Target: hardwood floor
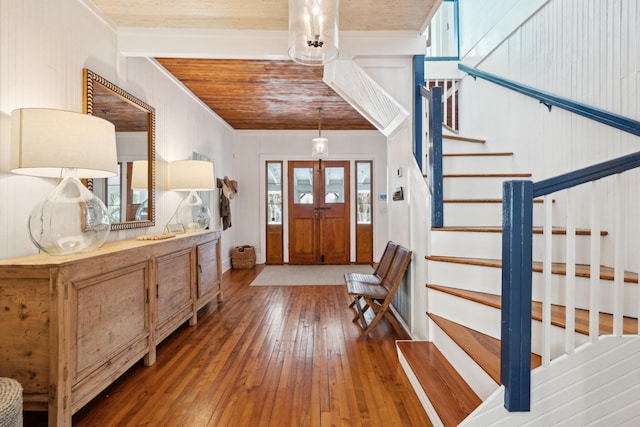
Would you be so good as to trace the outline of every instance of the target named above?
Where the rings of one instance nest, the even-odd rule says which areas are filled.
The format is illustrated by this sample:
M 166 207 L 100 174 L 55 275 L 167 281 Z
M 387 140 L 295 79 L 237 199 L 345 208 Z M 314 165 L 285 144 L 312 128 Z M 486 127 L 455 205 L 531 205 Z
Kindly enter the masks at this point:
M 352 312 L 348 308 L 349 299 L 343 286 L 248 287 L 251 281 L 263 266 L 251 269 L 227 271 L 223 277 L 224 303 L 211 303 L 201 311 L 197 326 L 184 325 L 158 347 L 157 361 L 152 367 L 135 366 L 73 417 L 73 426 L 361 426 L 431 426 L 428 419 L 399 364 L 394 342 L 397 337 L 386 320 L 379 323 L 366 342 L 357 342 L 358 328 L 351 322 Z M 25 418 L 25 426 L 34 420 L 33 416 Z

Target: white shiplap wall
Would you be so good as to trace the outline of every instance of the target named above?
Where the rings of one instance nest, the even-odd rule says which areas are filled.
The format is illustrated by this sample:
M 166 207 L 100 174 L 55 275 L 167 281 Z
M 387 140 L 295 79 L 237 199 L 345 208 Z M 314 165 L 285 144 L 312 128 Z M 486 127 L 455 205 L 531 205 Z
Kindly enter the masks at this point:
M 0 259 L 37 252 L 28 237 L 26 222 L 33 205 L 50 191 L 55 184 L 54 180 L 14 175 L 9 171 L 10 115 L 13 109 L 23 107 L 43 107 L 82 111 L 82 68 L 88 68 L 120 86 L 156 108 L 156 143 L 158 166 L 156 197 L 158 214 L 155 228 L 116 232 L 111 233 L 109 240 L 116 240 L 153 232 L 159 232 L 172 214 L 181 194 L 165 191 L 165 171 L 166 161 L 188 158 L 196 151 L 215 160 L 217 175 L 231 174 L 233 130 L 192 97 L 150 60 L 142 58 L 124 58 L 118 54 L 116 31 L 78 0 L 37 1 L 33 0 L 0 0 Z M 233 230 L 223 235 L 223 253 L 227 253 L 234 241 Z
M 551 0 L 521 26 L 479 64 L 480 69 L 523 84 L 640 121 L 640 7 L 637 0 Z M 484 81 L 465 77 L 462 82 L 460 100 L 461 133 L 471 136 L 488 137 L 487 149 L 493 151 L 514 150 L 520 171 L 533 171 L 535 181 L 640 150 L 640 138 L 588 120 L 556 108 L 550 112 L 535 100 Z M 640 173 L 634 172 L 624 177 L 627 204 L 625 208 L 628 236 L 638 236 L 638 190 Z M 611 185 L 606 185 L 604 199 L 598 202 L 606 213 L 602 223 L 605 229 L 612 230 Z M 588 227 L 590 194 L 582 189 L 577 227 Z M 637 237 L 627 238 L 625 267 L 634 270 L 638 254 Z M 461 22 L 479 12 L 480 1 L 463 0 L 460 4 Z M 554 208 L 560 226 L 563 222 L 564 195 L 558 194 Z M 612 253 L 606 252 L 603 261 L 610 261 Z M 475 45 L 477 41 L 463 41 L 462 45 Z

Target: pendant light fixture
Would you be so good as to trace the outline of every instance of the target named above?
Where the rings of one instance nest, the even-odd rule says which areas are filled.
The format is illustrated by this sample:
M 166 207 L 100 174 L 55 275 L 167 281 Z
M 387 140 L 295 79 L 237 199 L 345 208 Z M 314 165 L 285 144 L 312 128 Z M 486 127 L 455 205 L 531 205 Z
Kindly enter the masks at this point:
M 338 22 L 339 0 L 289 0 L 289 55 L 292 60 L 303 65 L 314 66 L 322 66 L 338 58 Z
M 318 116 L 318 137 L 312 139 L 312 157 L 320 159 L 328 157 L 328 139 L 321 136 L 321 114 L 323 110 L 322 108 L 317 108 Z

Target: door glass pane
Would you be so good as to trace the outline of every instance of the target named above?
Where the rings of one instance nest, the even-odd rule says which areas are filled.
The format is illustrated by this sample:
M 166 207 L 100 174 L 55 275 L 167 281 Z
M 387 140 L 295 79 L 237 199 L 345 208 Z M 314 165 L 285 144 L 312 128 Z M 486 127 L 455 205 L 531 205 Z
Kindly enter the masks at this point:
M 357 224 L 371 224 L 371 163 L 367 162 L 357 162 Z
M 267 211 L 267 220 L 268 224 L 282 224 L 282 165 L 279 161 L 272 163 L 267 163 L 267 198 L 268 202 Z
M 344 178 L 344 167 L 327 167 L 324 169 L 325 173 L 325 203 L 345 203 Z
M 313 168 L 304 167 L 300 168 L 297 167 L 293 169 L 294 191 L 293 204 L 313 204 L 314 199 L 313 194 Z

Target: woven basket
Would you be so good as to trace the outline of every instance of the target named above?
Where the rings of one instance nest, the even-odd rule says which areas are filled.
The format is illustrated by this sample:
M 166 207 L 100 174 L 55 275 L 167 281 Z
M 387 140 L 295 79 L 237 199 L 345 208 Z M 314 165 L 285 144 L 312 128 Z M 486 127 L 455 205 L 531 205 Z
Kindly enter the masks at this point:
M 233 248 L 232 253 L 232 267 L 240 269 L 245 268 L 254 268 L 256 260 L 255 250 L 253 246 L 244 245 L 246 246 L 240 246 Z
M 20 383 L 14 379 L 1 377 L 0 380 L 0 427 L 23 427 L 23 415 L 22 411 L 23 397 L 23 389 Z

